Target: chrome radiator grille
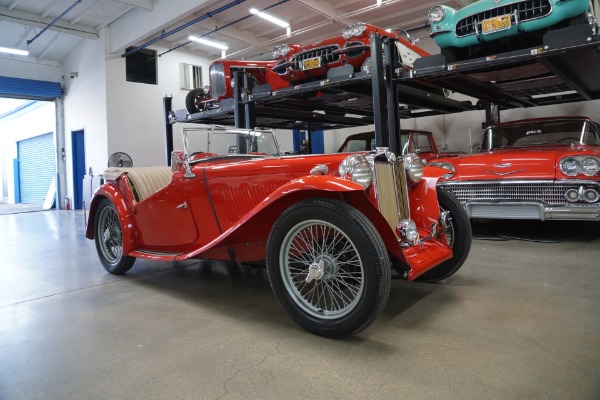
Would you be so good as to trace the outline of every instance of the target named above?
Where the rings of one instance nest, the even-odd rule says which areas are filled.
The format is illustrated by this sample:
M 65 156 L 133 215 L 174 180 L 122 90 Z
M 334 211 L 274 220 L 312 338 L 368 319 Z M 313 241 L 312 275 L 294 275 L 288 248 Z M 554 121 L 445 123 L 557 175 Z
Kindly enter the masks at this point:
M 473 34 L 476 32 L 481 32 L 481 21 L 499 16 L 511 14 L 517 15 L 519 22 L 540 18 L 548 15 L 553 10 L 549 0 L 527 0 L 498 7 L 465 17 L 457 22 L 455 32 L 457 37 L 461 37 Z
M 593 188 L 599 189 L 600 184 L 595 184 L 576 182 L 528 182 L 508 183 L 490 182 L 488 183 L 474 183 L 440 184 L 439 186 L 450 191 L 462 202 L 499 202 L 503 201 L 510 202 L 520 201 L 525 202 L 539 202 L 549 206 L 561 206 L 570 204 L 565 197 L 565 192 L 569 189 L 577 189 L 582 185 Z
M 325 64 L 339 60 L 340 56 L 339 54 L 331 54 L 340 47 L 336 45 L 330 45 L 303 51 L 297 54 L 292 57 L 291 61 L 295 63 L 293 69 L 302 69 L 302 62 L 305 60 L 319 57 L 321 60 L 321 64 Z
M 410 218 L 407 184 L 404 169 L 402 163 L 398 162 L 375 162 L 374 164 L 375 178 L 375 185 L 377 193 L 377 197 L 380 211 L 387 221 L 392 229 L 395 230 L 401 220 Z

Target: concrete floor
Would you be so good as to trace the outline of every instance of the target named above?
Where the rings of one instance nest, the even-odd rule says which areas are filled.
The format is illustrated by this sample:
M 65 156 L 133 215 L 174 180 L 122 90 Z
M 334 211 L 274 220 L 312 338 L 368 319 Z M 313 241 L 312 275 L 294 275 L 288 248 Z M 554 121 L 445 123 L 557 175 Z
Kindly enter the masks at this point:
M 0 399 L 224 399 L 600 399 L 600 236 L 567 233 L 579 226 L 572 224 L 528 223 L 476 224 L 476 237 L 498 239 L 498 233 L 532 239 L 557 239 L 557 244 L 518 240 L 474 240 L 471 254 L 464 267 L 444 284 L 422 284 L 393 280 L 390 302 L 377 322 L 356 337 L 345 340 L 324 339 L 304 331 L 291 321 L 276 302 L 264 275 L 259 271 L 233 279 L 222 267 L 196 262 L 175 265 L 139 260 L 129 274 L 119 277 L 107 274 L 97 259 L 94 243 L 83 238 L 83 214 L 71 211 L 51 211 L 0 216 Z

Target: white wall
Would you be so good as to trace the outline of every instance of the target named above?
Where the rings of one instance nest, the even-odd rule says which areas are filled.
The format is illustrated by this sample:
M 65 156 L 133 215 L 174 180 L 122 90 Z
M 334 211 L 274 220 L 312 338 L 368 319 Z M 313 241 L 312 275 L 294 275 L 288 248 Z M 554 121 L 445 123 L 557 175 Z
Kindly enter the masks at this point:
M 203 85 L 208 85 L 208 68 L 211 60 L 201 55 L 187 51 L 176 50 L 157 58 L 158 85 L 151 85 L 126 81 L 125 66 L 125 59 L 117 55 L 108 55 L 106 59 L 107 89 L 108 146 L 107 155 L 120 151 L 127 153 L 132 157 L 135 166 L 166 165 L 165 120 L 163 102 L 163 96 L 172 96 L 172 110 L 185 109 L 185 97 L 189 91 L 180 89 L 179 73 L 179 62 L 202 66 Z M 183 124 L 176 124 L 173 128 L 174 146 L 181 149 L 180 130 Z M 154 45 L 148 48 L 157 51 L 158 55 L 168 49 Z
M 0 175 L 5 187 L 5 193 L 6 197 L 0 200 L 10 204 L 15 204 L 15 193 L 13 160 L 17 158 L 17 142 L 29 138 L 49 133 L 55 133 L 55 106 L 54 102 L 38 102 L 40 106 L 36 108 L 28 113 L 13 119 L 8 118 L 0 123 Z M 0 190 L 1 194 L 4 190 Z
M 71 131 L 84 130 L 86 171 L 91 167 L 95 175 L 100 174 L 106 166 L 107 152 L 107 114 L 106 109 L 107 97 L 106 90 L 105 35 L 101 34 L 100 39 L 95 41 L 89 40 L 84 41 L 76 48 L 65 62 L 62 71 L 65 95 L 64 95 L 65 147 L 67 154 L 67 161 L 66 161 L 68 196 L 73 199 L 73 167 L 71 153 L 72 146 L 71 137 Z M 72 79 L 68 77 L 70 72 L 78 72 L 78 76 Z

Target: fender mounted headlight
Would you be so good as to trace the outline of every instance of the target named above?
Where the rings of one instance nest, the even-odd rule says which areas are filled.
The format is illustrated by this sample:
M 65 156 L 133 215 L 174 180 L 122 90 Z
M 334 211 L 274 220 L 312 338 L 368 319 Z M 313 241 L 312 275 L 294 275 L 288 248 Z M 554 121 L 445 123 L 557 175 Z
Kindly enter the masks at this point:
M 560 160 L 559 165 L 560 169 L 565 175 L 570 176 L 575 176 L 579 174 L 583 174 L 587 176 L 593 176 L 597 175 L 600 171 L 600 158 L 595 156 L 569 156 Z
M 438 23 L 442 21 L 444 19 L 445 15 L 445 9 L 441 6 L 437 5 L 430 9 L 428 16 L 429 21 L 432 23 Z
M 423 177 L 424 167 L 424 163 L 418 155 L 410 153 L 403 156 L 404 166 L 409 184 L 414 185 L 420 182 Z
M 340 164 L 338 168 L 338 173 L 340 177 L 349 179 L 361 185 L 366 189 L 372 184 L 372 169 L 367 159 L 361 154 L 353 154 L 344 159 Z

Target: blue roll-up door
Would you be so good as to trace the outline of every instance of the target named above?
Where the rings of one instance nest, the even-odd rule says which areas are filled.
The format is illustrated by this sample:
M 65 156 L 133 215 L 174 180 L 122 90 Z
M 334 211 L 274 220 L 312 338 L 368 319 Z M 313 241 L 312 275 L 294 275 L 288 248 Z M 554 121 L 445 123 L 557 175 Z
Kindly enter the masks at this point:
M 18 147 L 19 185 L 21 203 L 37 204 L 42 205 L 55 175 L 55 155 L 53 140 L 53 134 L 50 133 L 17 142 Z
M 51 101 L 61 97 L 62 90 L 60 82 L 53 82 L 25 79 L 0 76 L 0 97 L 4 97 Z

